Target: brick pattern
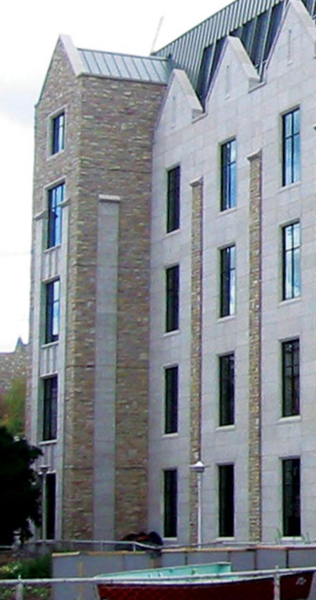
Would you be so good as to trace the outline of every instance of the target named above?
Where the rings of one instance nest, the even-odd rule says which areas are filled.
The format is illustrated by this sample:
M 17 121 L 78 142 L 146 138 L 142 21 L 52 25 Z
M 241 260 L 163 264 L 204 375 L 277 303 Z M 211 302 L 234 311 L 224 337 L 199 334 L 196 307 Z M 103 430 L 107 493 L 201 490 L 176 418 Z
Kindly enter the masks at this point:
M 249 157 L 250 165 L 250 196 L 249 219 L 249 275 L 250 281 L 249 288 L 249 345 L 250 349 L 249 356 L 249 542 L 260 542 L 262 535 L 261 494 L 261 276 L 261 255 L 262 251 L 261 236 L 262 161 L 261 152 Z
M 165 87 L 161 85 L 84 76 L 76 79 L 70 69 L 63 45 L 59 44 L 54 55 L 37 112 L 34 199 L 34 215 L 43 209 L 43 186 L 61 177 L 66 177 L 66 194 L 70 201 L 70 212 L 68 238 L 67 339 L 65 373 L 65 434 L 63 452 L 63 515 L 62 538 L 93 538 L 93 484 L 95 475 L 93 470 L 95 381 L 96 313 L 97 220 L 99 194 L 120 195 L 118 298 L 116 436 L 116 537 L 147 528 L 147 427 L 148 405 L 149 281 L 151 166 L 152 133 Z M 49 115 L 64 106 L 66 111 L 66 144 L 65 151 L 47 160 L 47 124 Z M 35 273 L 33 267 L 32 284 L 33 290 Z
M 202 373 L 202 363 L 201 359 L 202 355 L 202 270 L 203 264 L 202 260 L 203 244 L 202 228 L 203 224 L 202 220 L 203 208 L 203 180 L 201 179 L 192 184 L 192 234 L 191 253 L 192 261 L 191 284 L 191 386 L 190 421 L 191 440 L 190 457 L 190 461 L 191 465 L 196 463 L 201 457 L 201 407 L 202 387 L 201 383 Z M 190 473 L 190 543 L 193 544 L 197 543 L 197 523 L 198 501 L 197 474 L 191 470 Z

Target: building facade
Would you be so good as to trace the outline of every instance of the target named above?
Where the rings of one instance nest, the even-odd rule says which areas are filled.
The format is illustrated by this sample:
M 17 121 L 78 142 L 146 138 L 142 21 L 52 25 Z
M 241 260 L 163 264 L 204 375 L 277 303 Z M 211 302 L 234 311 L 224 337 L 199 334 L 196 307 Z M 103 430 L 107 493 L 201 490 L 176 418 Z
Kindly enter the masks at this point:
M 22 339 L 18 338 L 14 352 L 0 352 L 0 393 L 2 394 L 7 392 L 14 381 L 19 380 L 25 380 L 26 382 L 29 364 L 29 360 L 28 345 L 23 343 Z
M 68 37 L 59 38 L 37 108 L 31 320 L 32 373 L 29 397 L 29 433 L 32 441 L 41 444 L 47 489 L 47 534 L 51 538 L 114 539 L 139 530 L 156 530 L 167 542 L 183 544 L 214 541 L 261 542 L 316 539 L 316 421 L 315 324 L 315 166 L 315 2 L 265 0 L 261 3 L 238 0 L 148 59 L 75 49 Z

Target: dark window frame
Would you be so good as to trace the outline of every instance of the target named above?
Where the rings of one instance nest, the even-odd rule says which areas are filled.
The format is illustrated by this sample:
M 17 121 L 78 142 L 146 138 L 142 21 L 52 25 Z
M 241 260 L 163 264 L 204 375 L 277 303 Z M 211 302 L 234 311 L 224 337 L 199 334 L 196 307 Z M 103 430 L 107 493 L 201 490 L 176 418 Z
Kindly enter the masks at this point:
M 221 212 L 236 207 L 237 199 L 236 193 L 237 193 L 236 181 L 237 169 L 237 145 L 236 138 L 234 138 L 221 145 Z
M 43 379 L 43 429 L 42 440 L 45 441 L 53 440 L 57 439 L 57 421 L 58 399 L 58 378 L 57 375 Z
M 283 518 L 283 536 L 288 537 L 301 536 L 301 477 L 300 458 L 282 459 L 282 496 Z
M 180 225 L 180 188 L 181 174 L 180 165 L 179 165 L 167 171 L 167 220 L 166 229 L 167 233 L 174 231 L 179 229 Z
M 164 372 L 165 379 L 164 383 L 165 387 L 165 409 L 164 432 L 166 434 L 172 434 L 178 432 L 178 404 L 179 382 L 179 369 L 178 365 L 174 365 L 170 367 L 165 367 Z
M 298 338 L 282 342 L 282 416 L 285 417 L 299 415 L 300 413 L 300 343 Z
M 219 520 L 218 524 L 219 530 L 219 537 L 234 537 L 235 525 L 234 527 L 235 511 L 235 501 L 234 478 L 235 480 L 234 471 L 234 464 L 225 464 L 221 465 L 218 465 L 218 482 L 219 514 L 218 516 Z
M 65 112 L 61 111 L 58 115 L 52 117 L 52 121 L 51 128 L 52 126 L 51 141 L 51 154 L 54 155 L 60 152 L 65 149 Z
M 301 242 L 300 222 L 296 221 L 287 225 L 282 228 L 282 299 L 287 300 L 300 297 L 301 295 L 301 268 L 300 264 Z
M 300 157 L 301 153 L 300 146 L 300 108 L 298 107 L 282 115 L 282 186 L 290 185 L 299 181 L 300 179 Z
M 165 272 L 166 274 L 166 315 L 165 328 L 166 332 L 170 332 L 175 331 L 179 329 L 179 295 L 180 291 L 179 287 L 180 281 L 179 265 L 174 265 L 174 266 L 167 268 Z
M 178 474 L 177 469 L 168 469 L 163 471 L 163 483 L 164 513 L 164 538 L 177 538 L 178 514 Z
M 233 352 L 219 357 L 219 425 L 224 426 L 233 425 L 235 420 L 234 414 L 235 410 L 235 356 Z
M 65 192 L 65 183 L 63 182 L 48 190 L 48 218 L 47 241 L 47 249 L 57 246 L 61 244 L 62 240 L 62 203 L 64 202 Z
M 220 250 L 220 316 L 221 318 L 234 315 L 236 311 L 236 245 L 230 245 Z
M 60 308 L 60 280 L 56 279 L 46 284 L 45 289 L 46 298 L 45 299 L 46 318 L 45 327 L 45 344 L 52 343 L 58 341 L 59 337 Z

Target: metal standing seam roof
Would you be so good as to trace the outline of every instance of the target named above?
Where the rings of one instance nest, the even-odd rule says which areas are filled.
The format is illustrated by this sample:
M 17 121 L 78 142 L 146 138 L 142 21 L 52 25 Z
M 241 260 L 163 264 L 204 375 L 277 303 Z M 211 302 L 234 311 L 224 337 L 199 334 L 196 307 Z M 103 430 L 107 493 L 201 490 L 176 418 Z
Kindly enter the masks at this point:
M 78 49 L 81 58 L 84 63 L 89 74 L 107 77 L 154 83 L 159 83 L 164 84 L 168 83 L 172 68 L 171 61 L 165 57 L 157 57 L 153 56 L 147 57 L 127 55 L 123 54 L 89 50 L 85 49 Z
M 155 56 L 168 57 L 176 68 L 184 69 L 201 100 L 204 101 L 217 65 L 224 43 L 225 38 L 229 35 L 239 37 L 243 43 L 254 65 L 261 74 L 282 18 L 283 11 L 289 0 L 236 0 L 175 40 L 154 53 Z M 316 0 L 301 0 L 313 18 L 316 16 Z
M 194 86 L 196 88 L 199 69 L 201 62 L 203 52 L 205 48 L 214 44 L 222 38 L 224 38 L 228 35 L 270 8 L 280 3 L 286 2 L 288 0 L 236 0 L 178 38 L 155 53 L 156 56 L 166 56 L 171 57 L 176 66 L 185 69 Z

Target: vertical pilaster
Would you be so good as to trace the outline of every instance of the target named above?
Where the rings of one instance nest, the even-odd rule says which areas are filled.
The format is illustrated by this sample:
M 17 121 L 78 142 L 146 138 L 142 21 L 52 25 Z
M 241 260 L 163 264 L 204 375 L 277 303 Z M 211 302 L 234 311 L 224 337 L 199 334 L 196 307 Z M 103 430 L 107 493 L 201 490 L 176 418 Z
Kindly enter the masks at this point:
M 202 386 L 201 382 L 202 374 L 202 272 L 203 266 L 202 261 L 203 239 L 202 235 L 203 193 L 203 179 L 201 178 L 191 183 L 192 189 L 192 212 L 191 275 L 191 384 L 190 417 L 191 444 L 190 451 L 190 465 L 195 464 L 197 460 L 201 459 L 201 404 Z M 194 470 L 190 470 L 190 544 L 197 543 L 198 488 L 198 475 Z
M 249 218 L 249 475 L 248 479 L 249 495 L 249 542 L 260 542 L 262 537 L 261 488 L 261 308 L 261 291 L 262 269 L 261 261 L 262 251 L 261 226 L 262 178 L 262 155 L 260 151 L 248 157 L 250 172 L 250 195 Z

